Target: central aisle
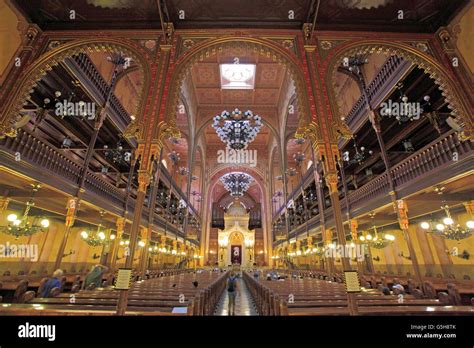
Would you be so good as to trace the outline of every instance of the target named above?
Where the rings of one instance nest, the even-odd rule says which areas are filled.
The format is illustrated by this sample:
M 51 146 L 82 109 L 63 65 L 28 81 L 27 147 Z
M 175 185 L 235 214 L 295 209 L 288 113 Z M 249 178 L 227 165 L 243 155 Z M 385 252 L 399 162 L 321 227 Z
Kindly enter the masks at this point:
M 237 285 L 239 289 L 236 299 L 235 312 L 235 316 L 257 316 L 259 315 L 257 311 L 252 297 L 244 281 L 240 277 L 237 281 Z M 225 289 L 218 304 L 214 313 L 214 315 L 219 316 L 228 316 L 228 299 L 227 290 Z

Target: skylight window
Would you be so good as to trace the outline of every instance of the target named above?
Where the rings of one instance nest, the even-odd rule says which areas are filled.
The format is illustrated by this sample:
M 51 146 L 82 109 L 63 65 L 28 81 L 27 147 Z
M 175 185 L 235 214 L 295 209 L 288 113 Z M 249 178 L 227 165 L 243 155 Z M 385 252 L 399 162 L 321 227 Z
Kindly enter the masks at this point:
M 220 64 L 221 84 L 221 89 L 254 89 L 255 79 L 255 74 L 256 66 L 253 64 Z

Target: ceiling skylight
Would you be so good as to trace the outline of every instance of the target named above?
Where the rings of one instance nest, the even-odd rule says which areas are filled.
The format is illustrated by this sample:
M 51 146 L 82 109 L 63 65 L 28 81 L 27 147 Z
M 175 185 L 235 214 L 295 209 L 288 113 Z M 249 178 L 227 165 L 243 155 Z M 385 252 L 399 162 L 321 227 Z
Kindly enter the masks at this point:
M 255 74 L 256 66 L 253 64 L 220 64 L 221 84 L 221 89 L 254 89 L 255 79 Z

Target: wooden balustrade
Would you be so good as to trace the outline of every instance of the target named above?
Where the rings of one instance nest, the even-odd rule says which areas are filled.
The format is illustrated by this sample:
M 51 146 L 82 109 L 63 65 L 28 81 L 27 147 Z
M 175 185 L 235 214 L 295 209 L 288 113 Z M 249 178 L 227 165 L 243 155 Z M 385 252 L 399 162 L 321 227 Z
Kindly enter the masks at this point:
M 465 161 L 474 154 L 474 143 L 467 141 L 463 142 L 459 140 L 454 130 L 451 130 L 423 148 L 417 151 L 407 158 L 393 166 L 390 171 L 393 177 L 395 189 L 399 191 L 408 187 L 411 191 L 405 194 L 412 193 L 424 188 L 427 184 L 427 175 L 434 177 L 438 173 L 445 171 L 451 165 Z M 349 193 L 348 197 L 353 211 L 361 212 L 365 209 L 377 199 L 387 199 L 388 204 L 389 198 L 388 194 L 390 190 L 387 173 L 383 173 L 355 191 Z M 308 220 L 309 229 L 316 228 L 319 224 L 319 214 Z M 330 206 L 325 212 L 325 221 L 330 224 L 333 217 L 333 212 Z M 298 235 L 304 228 L 304 224 L 300 224 L 297 228 L 289 232 L 291 237 Z M 412 185 L 419 180 L 424 177 L 422 184 L 416 186 Z M 345 206 L 346 197 L 341 200 L 341 205 Z M 455 160 L 455 154 L 457 154 L 457 160 Z
M 100 96 L 100 102 L 103 103 L 107 97 L 109 86 L 102 76 L 98 71 L 88 56 L 84 54 L 79 54 L 67 60 L 67 64 L 75 66 L 80 69 L 80 75 L 89 80 L 97 90 Z M 113 93 L 109 101 L 109 109 L 107 110 L 113 121 L 119 120 L 119 122 L 115 122 L 123 127 L 130 123 L 131 119 L 130 116 L 116 96 Z

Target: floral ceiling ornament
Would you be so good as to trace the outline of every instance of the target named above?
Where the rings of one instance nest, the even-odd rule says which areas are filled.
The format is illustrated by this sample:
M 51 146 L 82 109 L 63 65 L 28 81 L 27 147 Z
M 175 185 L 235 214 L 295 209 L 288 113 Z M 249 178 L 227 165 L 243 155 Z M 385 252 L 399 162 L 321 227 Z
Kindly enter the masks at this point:
M 237 108 L 230 113 L 228 111 L 224 110 L 221 114 L 214 117 L 214 122 L 212 126 L 221 140 L 234 150 L 239 150 L 244 149 L 253 141 L 263 125 L 260 116 L 254 114 L 249 110 L 243 113 Z

